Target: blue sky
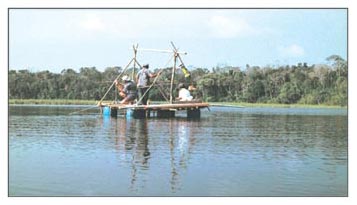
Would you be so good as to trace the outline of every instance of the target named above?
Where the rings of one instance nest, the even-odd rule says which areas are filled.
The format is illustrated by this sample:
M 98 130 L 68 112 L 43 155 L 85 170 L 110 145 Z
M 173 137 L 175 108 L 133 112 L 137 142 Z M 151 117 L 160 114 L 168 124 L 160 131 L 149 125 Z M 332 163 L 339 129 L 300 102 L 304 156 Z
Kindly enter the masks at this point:
M 201 67 L 210 68 L 220 65 L 240 66 L 244 68 L 246 64 L 258 66 L 296 64 L 300 62 L 315 64 L 326 63 L 325 58 L 335 53 L 347 59 L 347 10 L 343 9 L 87 9 L 11 9 L 10 13 L 9 34 L 9 47 L 10 69 L 28 69 L 32 71 L 49 70 L 56 73 L 66 68 L 72 68 L 78 71 L 80 67 L 94 66 L 101 71 L 110 66 L 125 66 L 134 55 L 130 49 L 137 42 L 140 48 L 171 49 L 170 41 L 174 42 L 180 50 L 185 51 L 189 54 L 183 57 L 185 64 L 194 67 Z M 153 67 L 166 67 L 169 59 L 169 54 L 146 52 L 139 52 L 138 59 L 141 64 L 148 63 Z

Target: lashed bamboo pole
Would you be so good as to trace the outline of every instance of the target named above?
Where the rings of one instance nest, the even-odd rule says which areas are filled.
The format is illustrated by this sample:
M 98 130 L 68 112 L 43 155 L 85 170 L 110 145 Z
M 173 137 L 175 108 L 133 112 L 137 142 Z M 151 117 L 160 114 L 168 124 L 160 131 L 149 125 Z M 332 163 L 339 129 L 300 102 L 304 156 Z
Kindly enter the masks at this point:
M 168 97 L 167 99 L 165 92 L 164 94 L 164 90 L 160 84 L 159 83 L 157 87 L 161 94 L 165 99 L 168 103 L 169 101 Z
M 171 42 L 172 47 L 173 45 L 174 51 L 175 52 L 178 54 L 177 56 L 183 66 L 185 66 L 183 61 L 180 55 L 178 55 L 182 52 L 179 52 L 177 48 L 175 46 L 173 42 Z M 185 54 L 187 54 L 186 51 Z
M 173 86 L 175 74 L 176 66 L 177 55 L 175 52 L 174 57 L 174 64 L 172 69 L 172 73 L 170 87 L 170 104 L 174 103 L 173 102 Z
M 127 69 L 134 60 L 134 59 L 133 57 L 124 69 L 115 79 L 107 91 L 101 99 L 98 104 L 99 105 L 101 105 L 102 102 L 111 89 L 114 85 L 116 80 L 120 78 L 121 76 Z
M 142 68 L 142 67 L 140 63 L 135 59 L 136 64 L 138 65 L 141 70 Z M 134 77 L 135 77 L 135 76 L 134 75 Z
M 173 51 L 171 50 L 167 50 L 153 49 L 138 49 L 136 50 L 143 51 L 155 52 L 168 53 L 173 53 Z M 176 52 L 179 54 L 187 55 L 187 52 Z
M 176 67 L 176 63 L 177 57 L 181 63 L 181 65 L 185 66 L 181 57 L 180 56 L 181 52 L 179 52 L 177 48 L 175 46 L 173 42 L 172 41 L 170 42 L 173 48 L 173 52 L 175 53 L 174 56 L 175 57 L 173 71 L 171 82 L 170 97 L 170 103 L 172 103 L 173 96 L 172 98 L 173 92 L 173 84 L 175 73 Z M 185 55 L 188 53 L 184 52 Z
M 134 61 L 132 75 L 132 80 L 134 80 L 135 76 L 135 71 L 136 65 L 137 59 L 136 61 L 137 53 L 138 43 L 135 47 L 133 44 L 134 56 L 135 61 L 134 59 Z

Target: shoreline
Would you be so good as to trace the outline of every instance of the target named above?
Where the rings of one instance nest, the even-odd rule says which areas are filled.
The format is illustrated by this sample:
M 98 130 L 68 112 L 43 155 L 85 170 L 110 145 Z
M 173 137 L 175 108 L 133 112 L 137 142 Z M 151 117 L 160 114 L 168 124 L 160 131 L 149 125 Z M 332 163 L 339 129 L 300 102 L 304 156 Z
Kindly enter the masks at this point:
M 236 102 L 211 102 L 210 104 L 211 106 L 232 107 L 240 107 L 244 108 L 245 107 L 255 107 L 255 108 L 259 107 L 264 108 L 262 107 L 271 108 L 332 108 L 347 109 L 347 106 L 330 105 L 326 105 L 320 104 L 321 105 L 305 104 L 283 104 L 263 103 L 250 103 L 240 102 L 242 103 Z
M 98 101 L 92 100 L 79 100 L 61 99 L 9 99 L 8 101 L 8 105 L 96 105 Z
M 260 107 L 283 108 L 346 108 L 347 110 L 347 106 L 329 105 L 325 105 L 319 104 L 321 105 L 303 104 L 286 104 L 256 103 L 234 102 L 210 102 L 208 103 L 212 106 L 221 107 Z M 8 103 L 9 107 L 11 105 L 97 105 L 98 101 L 94 100 L 80 100 L 60 99 L 9 99 Z

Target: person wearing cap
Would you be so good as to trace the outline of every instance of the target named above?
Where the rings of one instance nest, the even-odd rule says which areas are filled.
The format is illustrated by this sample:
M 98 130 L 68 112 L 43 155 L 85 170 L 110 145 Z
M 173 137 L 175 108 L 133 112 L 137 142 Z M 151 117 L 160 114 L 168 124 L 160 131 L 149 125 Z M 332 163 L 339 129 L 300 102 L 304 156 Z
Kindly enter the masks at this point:
M 137 73 L 136 78 L 137 85 L 138 91 L 138 96 L 139 100 L 138 104 L 141 105 L 139 104 L 147 105 L 147 102 L 149 97 L 149 93 L 148 89 L 149 89 L 150 78 L 156 77 L 158 75 L 150 72 L 149 71 L 149 64 L 146 64 L 142 66 L 141 70 Z M 141 98 L 141 102 L 140 100 Z
M 120 101 L 120 104 L 127 104 L 131 103 L 136 99 L 137 95 L 137 88 L 135 83 L 131 80 L 129 76 L 125 75 L 122 78 L 123 82 L 124 80 L 124 85 L 121 85 L 116 79 L 115 83 L 117 87 L 120 92 L 120 97 L 121 95 L 124 99 Z
M 187 88 L 187 86 L 183 83 L 181 83 L 178 85 L 179 95 L 177 99 L 180 101 L 191 101 L 193 98 L 193 96 L 191 96 L 190 92 Z

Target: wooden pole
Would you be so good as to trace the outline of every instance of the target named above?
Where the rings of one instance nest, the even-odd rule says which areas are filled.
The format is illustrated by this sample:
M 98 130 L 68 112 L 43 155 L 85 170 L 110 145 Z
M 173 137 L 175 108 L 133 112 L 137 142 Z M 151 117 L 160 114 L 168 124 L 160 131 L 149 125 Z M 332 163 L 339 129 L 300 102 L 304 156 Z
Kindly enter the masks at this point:
M 171 42 L 172 46 L 173 46 L 174 50 L 177 54 L 177 56 L 180 62 L 180 68 L 182 66 L 186 68 L 186 67 L 181 57 L 178 52 L 178 50 L 175 46 L 173 42 Z M 192 83 L 191 81 L 190 83 Z
M 186 67 L 184 64 L 184 63 L 181 57 L 180 56 L 179 54 L 178 56 L 179 60 L 181 64 L 185 67 Z
M 142 67 L 140 63 L 135 59 L 136 64 L 138 65 L 141 70 L 142 68 Z
M 172 41 L 170 42 L 174 49 L 174 52 L 177 53 L 178 49 L 177 49 Z
M 177 54 L 175 51 L 174 56 L 174 64 L 172 70 L 171 82 L 170 91 L 170 102 L 172 105 L 173 101 L 173 86 L 175 74 L 176 66 Z
M 135 61 L 134 59 L 134 61 L 132 75 L 132 79 L 135 83 L 135 79 L 134 81 L 135 77 L 135 73 L 136 65 L 137 59 L 136 61 L 137 53 L 138 43 L 135 47 L 133 44 L 134 56 Z
M 101 99 L 98 104 L 99 105 L 101 105 L 102 102 L 111 89 L 114 85 L 115 84 L 115 80 L 117 80 L 126 70 L 132 62 L 133 62 L 134 58 L 132 59 L 131 60 L 124 69 L 115 79 L 107 91 Z
M 172 46 L 173 46 L 174 50 L 178 55 L 177 55 L 178 58 L 182 65 L 185 66 L 183 61 L 180 55 L 179 54 L 181 54 L 181 52 L 178 52 L 178 50 L 173 43 L 174 42 L 171 42 Z M 186 51 L 185 54 L 187 54 Z
M 113 101 L 117 102 L 117 101 L 118 97 L 117 99 L 118 89 L 116 85 L 115 88 L 115 100 Z
M 169 53 L 173 53 L 173 51 L 171 50 L 167 50 L 153 49 L 137 49 L 140 51 L 145 51 L 154 52 Z M 187 52 L 185 52 L 181 51 L 183 52 L 177 52 L 177 53 L 185 55 L 187 55 Z

